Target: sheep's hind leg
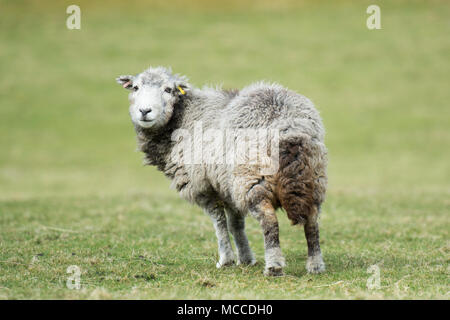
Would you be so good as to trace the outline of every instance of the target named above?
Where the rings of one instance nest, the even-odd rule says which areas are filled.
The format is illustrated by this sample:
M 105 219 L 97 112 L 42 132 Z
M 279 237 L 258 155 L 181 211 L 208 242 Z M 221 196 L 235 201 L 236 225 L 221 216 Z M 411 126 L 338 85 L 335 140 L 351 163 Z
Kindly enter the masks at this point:
M 319 241 L 319 229 L 317 221 L 317 215 L 309 217 L 305 225 L 304 224 L 304 229 L 308 247 L 308 256 L 306 266 L 307 272 L 315 274 L 320 273 L 325 271 L 325 265 L 322 256 Z
M 272 205 L 267 201 L 263 201 L 260 203 L 252 207 L 250 212 L 259 222 L 262 228 L 264 235 L 265 259 L 265 269 L 264 274 L 268 276 L 279 276 L 283 275 L 283 268 L 285 265 L 285 260 L 282 254 L 279 241 L 279 227 L 275 211 Z
M 249 245 L 248 239 L 245 232 L 245 217 L 229 209 L 226 210 L 227 217 L 228 227 L 232 234 L 235 242 L 238 253 L 238 264 L 254 265 L 256 262 L 254 255 Z
M 215 230 L 218 241 L 218 246 L 219 260 L 216 265 L 217 269 L 218 268 L 231 265 L 235 263 L 235 255 L 232 248 L 230 240 L 227 226 L 227 222 L 224 210 L 221 206 L 214 205 L 208 207 L 204 209 L 210 217 L 214 225 Z

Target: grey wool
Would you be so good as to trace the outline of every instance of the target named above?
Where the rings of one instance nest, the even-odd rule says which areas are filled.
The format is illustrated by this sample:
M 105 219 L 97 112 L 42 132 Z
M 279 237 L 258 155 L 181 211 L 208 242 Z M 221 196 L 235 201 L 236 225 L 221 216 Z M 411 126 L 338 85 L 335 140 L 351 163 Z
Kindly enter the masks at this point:
M 234 264 L 252 264 L 256 262 L 245 233 L 245 217 L 250 213 L 260 224 L 263 232 L 265 249 L 265 274 L 273 276 L 282 275 L 285 262 L 279 243 L 279 231 L 276 210 L 282 207 L 293 225 L 303 225 L 308 247 L 307 272 L 319 273 L 325 270 L 319 243 L 318 215 L 325 196 L 327 181 L 327 152 L 324 142 L 324 128 L 318 112 L 309 99 L 278 84 L 258 82 L 239 90 L 226 90 L 211 87 L 195 88 L 190 85 L 187 78 L 174 73 L 168 68 L 154 67 L 135 75 L 120 76 L 116 81 L 129 91 L 130 115 L 136 132 L 139 149 L 144 153 L 146 164 L 155 166 L 172 180 L 172 185 L 184 199 L 201 207 L 212 219 L 218 240 L 219 252 L 218 268 Z M 255 159 L 247 147 L 255 141 L 259 143 L 255 150 L 261 151 L 260 145 L 266 146 L 265 159 L 259 152 Z M 230 231 L 233 236 L 237 251 L 237 260 L 229 236 Z M 261 158 L 271 161 L 252 161 Z

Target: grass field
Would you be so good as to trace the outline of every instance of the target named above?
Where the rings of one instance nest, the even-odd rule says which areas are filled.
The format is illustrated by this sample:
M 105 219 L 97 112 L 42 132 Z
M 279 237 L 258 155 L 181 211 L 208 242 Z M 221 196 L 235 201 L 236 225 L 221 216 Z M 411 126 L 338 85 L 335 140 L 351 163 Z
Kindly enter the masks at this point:
M 178 1 L 147 3 L 143 1 L 112 1 L 106 6 L 99 2 L 75 1 L 81 7 L 81 30 L 66 29 L 66 9 L 73 1 L 0 1 L 0 161 L 0 299 L 150 298 L 167 299 L 309 299 L 313 298 L 350 299 L 449 299 L 450 159 L 450 3 L 445 1 L 376 1 L 381 8 L 382 30 L 366 29 L 366 8 L 375 1 L 315 1 L 247 2 Z M 181 200 L 169 186 L 169 182 L 153 168 L 142 166 L 141 155 L 135 151 L 135 137 L 128 114 L 126 93 L 113 81 L 117 75 L 138 73 L 150 65 L 165 65 L 189 76 L 194 85 L 222 83 L 226 87 L 241 87 L 261 78 L 278 82 L 311 98 L 320 111 L 327 129 L 326 143 L 329 149 L 329 189 L 321 220 L 321 238 L 327 273 L 311 276 L 305 272 L 306 244 L 302 229 L 291 227 L 284 213 L 279 215 L 282 248 L 288 264 L 283 278 L 263 277 L 263 239 L 258 224 L 249 218 L 247 224 L 249 238 L 258 260 L 257 266 L 216 269 L 216 241 L 212 224 L 200 209 Z M 66 285 L 68 266 L 77 265 L 81 270 L 81 290 L 69 290 Z M 371 291 L 366 286 L 369 266 L 379 265 L 381 288 Z

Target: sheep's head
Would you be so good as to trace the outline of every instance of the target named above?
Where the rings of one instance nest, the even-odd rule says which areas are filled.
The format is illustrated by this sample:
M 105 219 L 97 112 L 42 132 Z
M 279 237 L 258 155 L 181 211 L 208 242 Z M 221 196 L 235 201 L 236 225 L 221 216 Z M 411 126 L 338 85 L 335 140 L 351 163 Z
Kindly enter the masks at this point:
M 161 67 L 150 68 L 141 73 L 134 76 L 128 75 L 122 75 L 115 80 L 124 88 L 131 91 L 129 95 L 130 105 L 129 111 L 131 116 L 132 122 L 136 125 L 143 128 L 159 128 L 167 124 L 172 116 L 175 105 L 183 95 L 186 95 L 189 90 L 189 86 L 185 77 L 174 74 L 168 69 Z

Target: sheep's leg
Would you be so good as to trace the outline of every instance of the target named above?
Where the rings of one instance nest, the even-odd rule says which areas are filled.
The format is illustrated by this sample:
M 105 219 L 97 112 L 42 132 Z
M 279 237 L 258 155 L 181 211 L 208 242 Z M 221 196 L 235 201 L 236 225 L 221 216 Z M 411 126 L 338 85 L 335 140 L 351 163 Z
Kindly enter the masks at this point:
M 215 228 L 216 234 L 218 241 L 218 246 L 219 260 L 216 265 L 217 268 L 234 264 L 235 260 L 235 256 L 232 248 L 230 240 L 227 226 L 227 222 L 225 214 L 223 207 L 216 205 L 210 205 L 205 208 L 206 213 L 210 216 Z
M 272 205 L 267 201 L 263 201 L 250 209 L 250 212 L 259 222 L 262 228 L 264 235 L 265 257 L 265 269 L 264 274 L 270 276 L 279 276 L 283 275 L 283 268 L 285 265 L 285 260 L 282 254 L 279 241 L 279 227 L 275 211 Z
M 306 265 L 307 272 L 316 274 L 325 271 L 325 265 L 322 256 L 319 241 L 319 229 L 317 221 L 317 216 L 309 217 L 305 225 L 304 224 L 304 229 L 308 247 L 308 257 Z
M 233 236 L 234 240 L 238 253 L 238 264 L 243 264 L 254 265 L 256 262 L 254 255 L 249 245 L 248 239 L 245 232 L 245 217 L 228 209 L 226 211 L 227 217 L 228 227 L 231 232 Z

